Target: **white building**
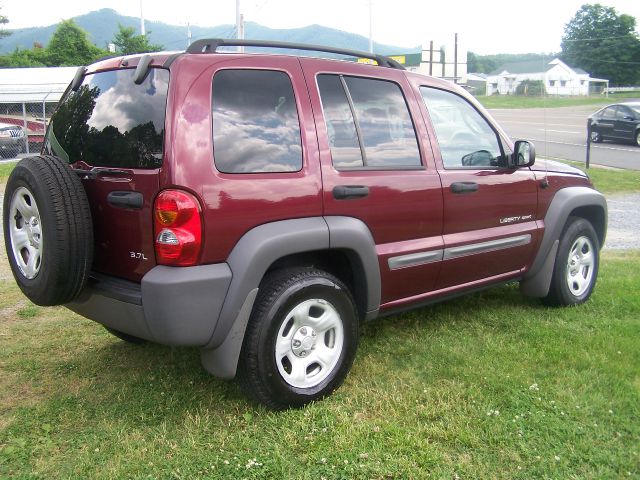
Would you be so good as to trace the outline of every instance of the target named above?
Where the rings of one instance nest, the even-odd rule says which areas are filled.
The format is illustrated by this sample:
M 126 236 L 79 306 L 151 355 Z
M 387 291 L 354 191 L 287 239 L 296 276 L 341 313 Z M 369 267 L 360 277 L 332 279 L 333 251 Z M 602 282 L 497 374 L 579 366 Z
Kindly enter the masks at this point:
M 507 64 L 494 71 L 486 77 L 486 95 L 500 94 L 505 95 L 512 95 L 518 93 L 518 86 L 526 80 L 536 82 L 542 81 L 547 95 L 571 96 L 578 95 L 587 95 L 591 93 L 604 91 L 608 84 L 608 80 L 593 78 L 582 69 L 570 67 L 559 59 L 555 58 L 549 62 L 541 61 L 530 61 Z
M 61 97 L 74 76 L 78 67 L 40 67 L 36 68 L 0 68 L 0 123 L 21 125 L 27 137 L 22 153 L 27 154 L 39 151 L 42 144 L 49 119 Z

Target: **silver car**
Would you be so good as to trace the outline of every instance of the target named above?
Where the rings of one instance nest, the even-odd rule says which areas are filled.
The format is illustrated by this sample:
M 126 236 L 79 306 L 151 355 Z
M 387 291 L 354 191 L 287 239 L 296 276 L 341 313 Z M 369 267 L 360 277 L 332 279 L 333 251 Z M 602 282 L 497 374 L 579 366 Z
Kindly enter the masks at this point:
M 0 123 L 0 156 L 3 158 L 11 158 L 15 157 L 20 153 L 24 151 L 25 137 L 25 133 L 22 126 L 4 123 Z

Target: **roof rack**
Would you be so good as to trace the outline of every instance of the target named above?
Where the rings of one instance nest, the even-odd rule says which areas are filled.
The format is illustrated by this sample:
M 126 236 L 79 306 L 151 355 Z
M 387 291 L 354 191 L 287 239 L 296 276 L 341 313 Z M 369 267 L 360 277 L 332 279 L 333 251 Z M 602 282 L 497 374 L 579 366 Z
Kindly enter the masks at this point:
M 385 56 L 362 51 L 299 43 L 274 41 L 231 39 L 201 39 L 190 44 L 186 51 L 188 53 L 215 53 L 219 47 L 234 46 L 260 47 L 312 51 L 340 54 L 341 55 L 366 58 L 374 60 L 380 65 L 386 67 L 405 70 L 403 66 L 395 60 Z

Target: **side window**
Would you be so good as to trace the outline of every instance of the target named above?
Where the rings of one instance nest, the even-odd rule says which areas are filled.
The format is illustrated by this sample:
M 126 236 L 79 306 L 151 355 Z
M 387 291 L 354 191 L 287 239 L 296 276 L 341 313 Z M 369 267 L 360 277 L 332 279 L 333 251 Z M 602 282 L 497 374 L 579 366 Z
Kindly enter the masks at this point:
M 615 119 L 616 115 L 616 108 L 614 107 L 608 107 L 603 111 L 602 118 L 605 119 Z
M 336 75 L 318 75 L 318 82 L 331 151 L 333 164 L 338 168 L 351 168 L 364 166 L 354 119 L 346 93 L 343 87 L 341 78 Z
M 443 162 L 445 168 L 486 167 L 498 167 L 504 163 L 501 145 L 497 134 L 473 106 L 456 94 L 435 88 L 421 87 L 420 89 L 436 134 Z
M 625 118 L 626 117 L 633 116 L 631 112 L 628 108 L 624 107 L 618 107 L 617 112 L 617 120 L 624 120 Z
M 336 168 L 372 167 L 389 168 L 420 167 L 421 162 L 415 130 L 403 95 L 399 86 L 392 82 L 380 80 L 324 74 L 317 77 L 329 138 L 333 162 Z
M 212 97 L 214 159 L 216 167 L 221 172 L 230 173 L 292 172 L 299 171 L 302 167 L 302 156 L 300 127 L 293 89 L 290 79 L 284 72 L 264 70 L 223 70 L 214 75 Z

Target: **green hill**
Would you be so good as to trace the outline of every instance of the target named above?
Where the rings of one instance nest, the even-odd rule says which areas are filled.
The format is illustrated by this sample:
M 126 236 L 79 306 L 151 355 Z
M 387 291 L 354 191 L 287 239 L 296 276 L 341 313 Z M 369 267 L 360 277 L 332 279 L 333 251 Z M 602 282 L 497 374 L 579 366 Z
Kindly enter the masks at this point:
M 246 23 L 245 28 L 245 38 L 319 44 L 337 47 L 344 47 L 368 51 L 368 39 L 362 36 L 317 25 L 293 29 L 273 29 L 254 23 Z M 118 24 L 138 29 L 140 24 L 139 18 L 124 16 L 111 9 L 100 9 L 74 18 L 75 22 L 89 33 L 90 38 L 97 47 L 105 48 L 118 30 Z M 9 30 L 12 34 L 0 41 L 0 54 L 10 53 L 17 47 L 28 49 L 32 48 L 35 42 L 46 45 L 57 27 L 55 25 Z M 163 45 L 166 50 L 184 50 L 187 44 L 187 27 L 146 20 L 145 26 L 150 35 L 151 42 Z M 236 25 L 219 25 L 211 27 L 191 26 L 192 40 L 203 38 L 229 38 L 233 36 Z M 409 53 L 419 51 L 418 47 L 408 48 L 374 43 L 374 52 L 384 54 Z

